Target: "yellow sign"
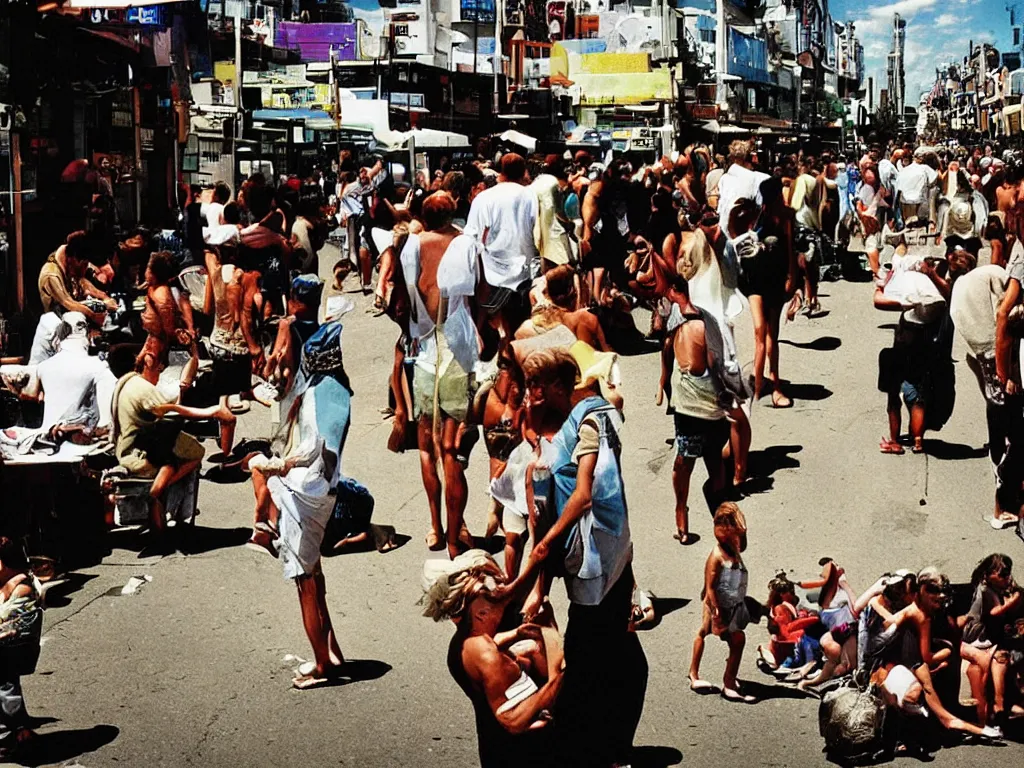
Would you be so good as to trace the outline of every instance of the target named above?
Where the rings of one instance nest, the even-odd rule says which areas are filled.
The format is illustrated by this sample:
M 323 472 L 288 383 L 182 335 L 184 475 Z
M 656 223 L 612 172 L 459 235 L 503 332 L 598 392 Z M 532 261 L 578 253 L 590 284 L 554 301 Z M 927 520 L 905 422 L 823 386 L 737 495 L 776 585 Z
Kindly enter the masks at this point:
M 214 64 L 214 77 L 224 85 L 230 85 L 234 83 L 236 70 L 234 61 L 216 61 Z
M 571 74 L 607 74 L 646 73 L 650 71 L 650 57 L 648 53 L 594 53 L 580 55 L 578 70 L 574 70 Z
M 667 68 L 643 73 L 611 74 L 573 74 L 573 82 L 580 87 L 581 104 L 586 106 L 619 104 L 625 105 L 654 100 L 666 101 L 672 99 L 672 88 L 671 71 Z

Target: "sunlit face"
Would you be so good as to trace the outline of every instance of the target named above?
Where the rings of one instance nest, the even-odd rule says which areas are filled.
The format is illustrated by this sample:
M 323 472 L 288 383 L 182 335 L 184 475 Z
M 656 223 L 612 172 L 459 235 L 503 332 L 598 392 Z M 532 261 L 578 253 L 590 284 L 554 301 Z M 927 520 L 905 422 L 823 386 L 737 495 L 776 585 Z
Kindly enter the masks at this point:
M 944 603 L 948 592 L 948 587 L 945 583 L 928 581 L 920 585 L 919 592 L 919 599 L 920 607 L 926 612 L 930 613 L 939 610 Z

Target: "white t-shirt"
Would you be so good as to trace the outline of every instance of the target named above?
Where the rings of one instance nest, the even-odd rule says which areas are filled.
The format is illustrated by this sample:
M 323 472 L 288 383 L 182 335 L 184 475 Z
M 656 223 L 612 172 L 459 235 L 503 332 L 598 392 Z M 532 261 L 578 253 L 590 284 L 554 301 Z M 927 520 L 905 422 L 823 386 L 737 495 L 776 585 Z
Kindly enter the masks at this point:
M 922 204 L 928 200 L 930 187 L 936 183 L 938 172 L 924 163 L 915 162 L 900 171 L 897 182 L 899 190 L 902 194 L 902 201 L 906 204 Z
M 222 216 L 224 205 L 216 202 L 211 202 L 201 204 L 201 214 L 206 220 L 208 227 L 214 227 L 222 224 Z
M 762 202 L 759 186 L 762 182 L 770 177 L 767 174 L 749 169 L 734 163 L 727 172 L 723 174 L 719 182 L 719 204 L 718 211 L 721 225 L 724 231 L 728 234 L 729 217 L 734 206 L 739 199 L 752 199 L 760 206 Z
M 534 239 L 534 228 L 538 213 L 538 201 L 535 192 L 530 188 L 514 182 L 503 182 L 482 192 L 473 200 L 464 232 L 482 245 L 482 262 L 486 281 L 491 286 L 513 289 L 531 277 L 531 266 L 539 259 Z

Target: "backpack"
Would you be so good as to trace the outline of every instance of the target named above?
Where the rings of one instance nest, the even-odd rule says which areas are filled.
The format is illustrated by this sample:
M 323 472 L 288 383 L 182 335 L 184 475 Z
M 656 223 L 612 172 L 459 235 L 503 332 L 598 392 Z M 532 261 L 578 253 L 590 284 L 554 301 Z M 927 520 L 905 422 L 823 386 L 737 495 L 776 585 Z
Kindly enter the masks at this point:
M 824 693 L 819 708 L 819 732 L 825 741 L 824 751 L 830 760 L 845 764 L 872 763 L 891 752 L 894 745 L 889 735 L 890 729 L 886 729 L 887 708 L 873 686 L 861 690 L 850 680 Z

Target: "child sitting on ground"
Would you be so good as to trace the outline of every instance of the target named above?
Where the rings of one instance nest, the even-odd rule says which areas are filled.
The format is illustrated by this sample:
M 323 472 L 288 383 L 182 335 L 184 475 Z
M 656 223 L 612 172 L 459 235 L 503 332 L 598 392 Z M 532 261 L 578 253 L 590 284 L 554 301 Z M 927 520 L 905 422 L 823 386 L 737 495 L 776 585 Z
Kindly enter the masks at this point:
M 804 631 L 820 622 L 818 615 L 804 609 L 798 609 L 794 583 L 783 573 L 779 573 L 769 584 L 768 608 L 770 612 L 768 627 L 771 634 L 769 647 L 758 645 L 759 663 L 767 667 L 770 672 L 786 674 L 796 671 L 803 672 L 812 668 L 821 657 L 820 643 Z
M 745 643 L 744 630 L 751 618 L 746 602 L 748 574 L 740 554 L 746 549 L 747 527 L 743 513 L 734 502 L 725 502 L 718 507 L 714 516 L 714 534 L 717 541 L 705 565 L 705 585 L 702 593 L 703 607 L 702 624 L 694 640 L 690 669 L 688 677 L 691 690 L 700 693 L 712 692 L 712 684 L 700 678 L 699 668 L 707 634 L 713 634 L 727 643 L 729 651 L 721 695 L 729 701 L 753 703 L 756 698 L 740 693 L 737 676 Z

